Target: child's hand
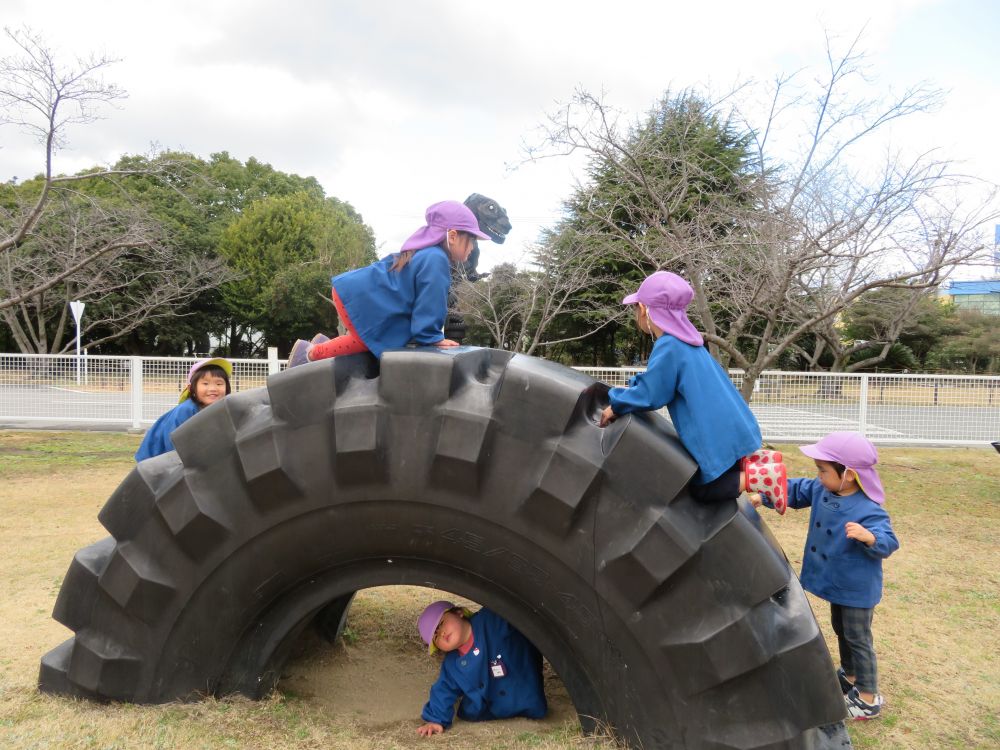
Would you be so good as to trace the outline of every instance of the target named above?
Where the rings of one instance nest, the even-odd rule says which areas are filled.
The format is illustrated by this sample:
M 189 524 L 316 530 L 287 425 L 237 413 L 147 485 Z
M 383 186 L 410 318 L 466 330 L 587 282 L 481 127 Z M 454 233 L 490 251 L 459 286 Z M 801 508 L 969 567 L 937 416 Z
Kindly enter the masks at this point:
M 425 737 L 429 737 L 435 734 L 442 734 L 444 731 L 444 727 L 440 724 L 432 722 L 427 722 L 417 729 L 418 734 Z
M 851 539 L 857 540 L 870 547 L 874 544 L 876 540 L 874 535 L 864 527 L 855 522 L 847 522 L 845 525 L 846 536 Z
M 599 426 L 603 428 L 605 427 L 617 418 L 613 411 L 610 405 L 604 409 L 601 414 Z
M 763 504 L 763 500 L 761 494 L 757 493 L 752 493 L 748 495 L 748 498 L 754 508 L 760 508 Z
M 450 339 L 444 339 L 440 341 L 435 343 L 434 346 L 442 348 L 456 347 L 462 345 L 458 342 Z

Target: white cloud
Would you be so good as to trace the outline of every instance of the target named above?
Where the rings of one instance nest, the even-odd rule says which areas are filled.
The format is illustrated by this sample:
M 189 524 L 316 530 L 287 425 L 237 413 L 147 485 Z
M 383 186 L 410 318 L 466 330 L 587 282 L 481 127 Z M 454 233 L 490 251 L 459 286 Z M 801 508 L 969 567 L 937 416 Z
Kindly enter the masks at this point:
M 898 85 L 929 77 L 953 92 L 942 112 L 914 123 L 906 135 L 915 148 L 934 144 L 969 160 L 969 170 L 987 176 L 1000 174 L 1000 161 L 990 143 L 997 116 L 1000 84 L 990 78 L 998 60 L 986 29 L 995 29 L 1000 10 L 985 0 L 923 0 L 747 3 L 739 2 L 684 3 L 510 0 L 499 5 L 437 0 L 422 2 L 293 0 L 279 4 L 263 0 L 151 3 L 111 0 L 97 5 L 61 0 L 28 3 L 5 0 L 4 25 L 30 25 L 66 55 L 105 50 L 125 59 L 108 74 L 131 95 L 103 121 L 71 133 L 71 149 L 59 154 L 57 168 L 67 172 L 148 149 L 151 143 L 207 155 L 224 149 L 241 160 L 253 156 L 282 170 L 316 176 L 328 192 L 352 203 L 372 226 L 388 252 L 422 222 L 426 204 L 479 191 L 506 206 L 516 226 L 506 245 L 488 250 L 484 261 L 517 259 L 542 225 L 551 224 L 572 187 L 573 162 L 549 162 L 506 169 L 520 160 L 520 142 L 579 85 L 593 92 L 607 91 L 608 99 L 635 118 L 669 87 L 709 86 L 717 92 L 748 78 L 767 80 L 777 73 L 824 63 L 824 29 L 847 40 L 865 27 L 864 42 L 875 76 Z M 7 128 L 0 129 L 0 179 L 29 176 L 40 169 L 37 147 Z

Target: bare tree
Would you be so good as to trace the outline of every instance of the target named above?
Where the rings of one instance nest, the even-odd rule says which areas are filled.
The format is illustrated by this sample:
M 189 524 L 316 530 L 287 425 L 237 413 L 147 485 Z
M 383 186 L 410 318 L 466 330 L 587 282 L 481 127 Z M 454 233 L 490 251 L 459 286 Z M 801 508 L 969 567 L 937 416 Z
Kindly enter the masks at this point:
M 814 367 L 825 349 L 833 356 L 832 371 L 851 372 L 871 367 L 885 360 L 899 336 L 913 317 L 920 303 L 933 293 L 954 266 L 981 257 L 984 249 L 979 230 L 994 215 L 988 208 L 996 196 L 992 189 L 987 198 L 974 202 L 970 212 L 963 212 L 960 205 L 933 204 L 927 200 L 910 207 L 904 226 L 900 226 L 877 247 L 852 247 L 846 262 L 832 262 L 824 268 L 816 269 L 803 288 L 799 307 L 790 304 L 799 322 L 822 316 L 812 329 L 816 336 L 816 344 L 806 360 Z M 845 341 L 839 330 L 840 315 L 863 297 L 876 306 L 879 314 L 873 326 L 874 337 L 863 341 Z M 896 291 L 873 300 L 869 292 L 880 289 Z M 866 356 L 850 361 L 864 351 Z
M 82 332 L 92 347 L 127 334 L 146 323 L 177 314 L 177 309 L 197 294 L 232 277 L 220 259 L 194 258 L 178 252 L 162 233 L 160 226 L 140 210 L 127 206 L 115 206 L 110 211 L 102 202 L 63 191 L 51 198 L 41 221 L 37 223 L 29 238 L 16 249 L 0 257 L 0 295 L 17 302 L 0 307 L 0 319 L 9 327 L 20 352 L 55 353 L 68 350 L 72 344 L 68 313 L 70 300 L 87 299 L 88 312 Z
M 67 144 L 69 130 L 74 126 L 90 124 L 101 118 L 102 109 L 126 97 L 126 93 L 114 84 L 105 82 L 102 77 L 104 70 L 118 60 L 104 56 L 92 56 L 76 60 L 72 65 L 64 67 L 39 36 L 26 29 L 14 30 L 5 27 L 5 34 L 18 50 L 16 54 L 0 59 L 0 125 L 14 126 L 35 137 L 42 148 L 40 185 L 31 200 L 0 209 L 0 255 L 12 254 L 31 239 L 55 194 L 83 181 L 133 174 L 149 174 L 149 171 L 98 169 L 75 175 L 59 175 L 54 168 L 54 158 L 58 150 Z M 123 246 L 124 237 L 141 246 L 150 222 L 143 220 L 124 227 L 119 237 L 109 236 L 105 242 L 91 244 L 87 254 L 77 257 L 73 265 L 61 268 L 50 276 L 36 279 L 36 285 L 29 289 L 19 285 L 20 292 L 15 296 L 0 297 L 0 310 L 10 308 L 47 291 L 67 278 Z M 164 170 L 166 165 L 158 165 L 157 170 Z
M 981 260 L 986 248 L 977 235 L 992 216 L 987 201 L 962 215 L 941 209 L 942 197 L 965 181 L 950 164 L 927 153 L 910 158 L 885 150 L 879 163 L 871 154 L 886 125 L 937 106 L 939 93 L 919 85 L 890 100 L 856 95 L 854 85 L 865 77 L 856 39 L 841 57 L 828 51 L 828 69 L 806 94 L 797 88 L 801 75 L 778 79 L 769 95 L 764 123 L 753 123 L 736 104 L 757 90 L 747 84 L 713 105 L 689 93 L 666 99 L 644 120 L 623 130 L 619 115 L 594 96 L 579 91 L 572 104 L 549 120 L 540 152 L 529 153 L 529 159 L 582 150 L 589 158 L 591 183 L 581 188 L 573 206 L 578 217 L 626 262 L 645 272 L 662 267 L 685 274 L 695 289 L 692 316 L 700 320 L 710 349 L 724 364 L 745 370 L 741 393 L 749 400 L 757 377 L 807 334 L 827 332 L 843 310 L 867 291 L 885 287 L 930 288 L 959 264 Z
M 558 262 L 535 249 L 534 261 L 528 268 L 520 269 L 511 263 L 496 266 L 487 278 L 474 283 L 466 281 L 460 282 L 456 288 L 459 309 L 467 321 L 485 327 L 496 347 L 530 355 L 540 348 L 580 339 L 623 317 L 624 311 L 620 305 L 610 307 L 584 292 L 596 284 L 612 281 L 600 277 L 595 270 L 601 258 L 576 246 L 560 254 Z M 583 331 L 568 332 L 560 324 L 581 316 L 593 319 L 594 326 Z
M 86 330 L 93 346 L 126 334 L 147 322 L 175 314 L 180 306 L 197 294 L 232 277 L 218 260 L 186 258 L 165 236 L 161 224 L 129 197 L 127 189 L 117 181 L 140 175 L 166 175 L 176 166 L 170 160 L 157 160 L 144 169 L 92 169 L 73 175 L 58 174 L 53 163 L 58 150 L 66 145 L 71 129 L 100 120 L 103 110 L 126 97 L 124 90 L 103 80 L 103 72 L 117 60 L 104 56 L 89 56 L 65 66 L 37 35 L 27 29 L 4 31 L 17 52 L 0 60 L 0 125 L 14 126 L 33 136 L 41 146 L 40 175 L 20 185 L 8 184 L 0 208 L 0 318 L 10 329 L 17 347 L 24 352 L 51 353 L 68 348 L 67 324 L 69 300 L 84 298 L 89 302 Z M 99 180 L 110 184 L 112 191 L 94 189 Z

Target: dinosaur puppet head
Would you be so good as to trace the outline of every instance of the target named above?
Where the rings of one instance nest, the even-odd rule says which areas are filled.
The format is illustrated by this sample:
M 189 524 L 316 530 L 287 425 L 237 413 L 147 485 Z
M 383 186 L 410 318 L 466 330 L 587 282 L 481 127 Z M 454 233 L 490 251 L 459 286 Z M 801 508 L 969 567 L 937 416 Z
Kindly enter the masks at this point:
M 463 202 L 475 215 L 479 223 L 480 230 L 489 235 L 492 241 L 498 244 L 502 244 L 512 227 L 506 211 L 494 200 L 477 193 L 473 193 Z

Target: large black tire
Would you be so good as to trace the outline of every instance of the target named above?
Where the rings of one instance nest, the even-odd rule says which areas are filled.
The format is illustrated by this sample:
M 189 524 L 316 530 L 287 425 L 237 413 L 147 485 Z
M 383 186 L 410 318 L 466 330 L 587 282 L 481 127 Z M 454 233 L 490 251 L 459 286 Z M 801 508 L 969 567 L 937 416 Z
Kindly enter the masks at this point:
M 143 462 L 121 484 L 98 516 L 111 536 L 76 553 L 52 614 L 77 634 L 42 658 L 39 681 L 43 691 L 108 700 L 154 702 L 236 692 L 259 698 L 275 685 L 288 650 L 302 631 L 331 601 L 342 615 L 356 590 L 386 584 L 422 585 L 451 591 L 496 609 L 535 643 L 560 675 L 587 730 L 599 720 L 629 743 L 647 748 L 813 748 L 850 746 L 839 722 L 845 711 L 829 655 L 805 597 L 783 555 L 748 504 L 698 505 L 685 489 L 696 468 L 666 421 L 654 415 L 620 419 L 605 430 L 597 426 L 607 387 L 569 369 L 542 360 L 486 349 L 393 351 L 378 363 L 367 354 L 313 363 L 270 377 L 266 388 L 240 393 L 209 407 L 174 432 L 175 452 Z

